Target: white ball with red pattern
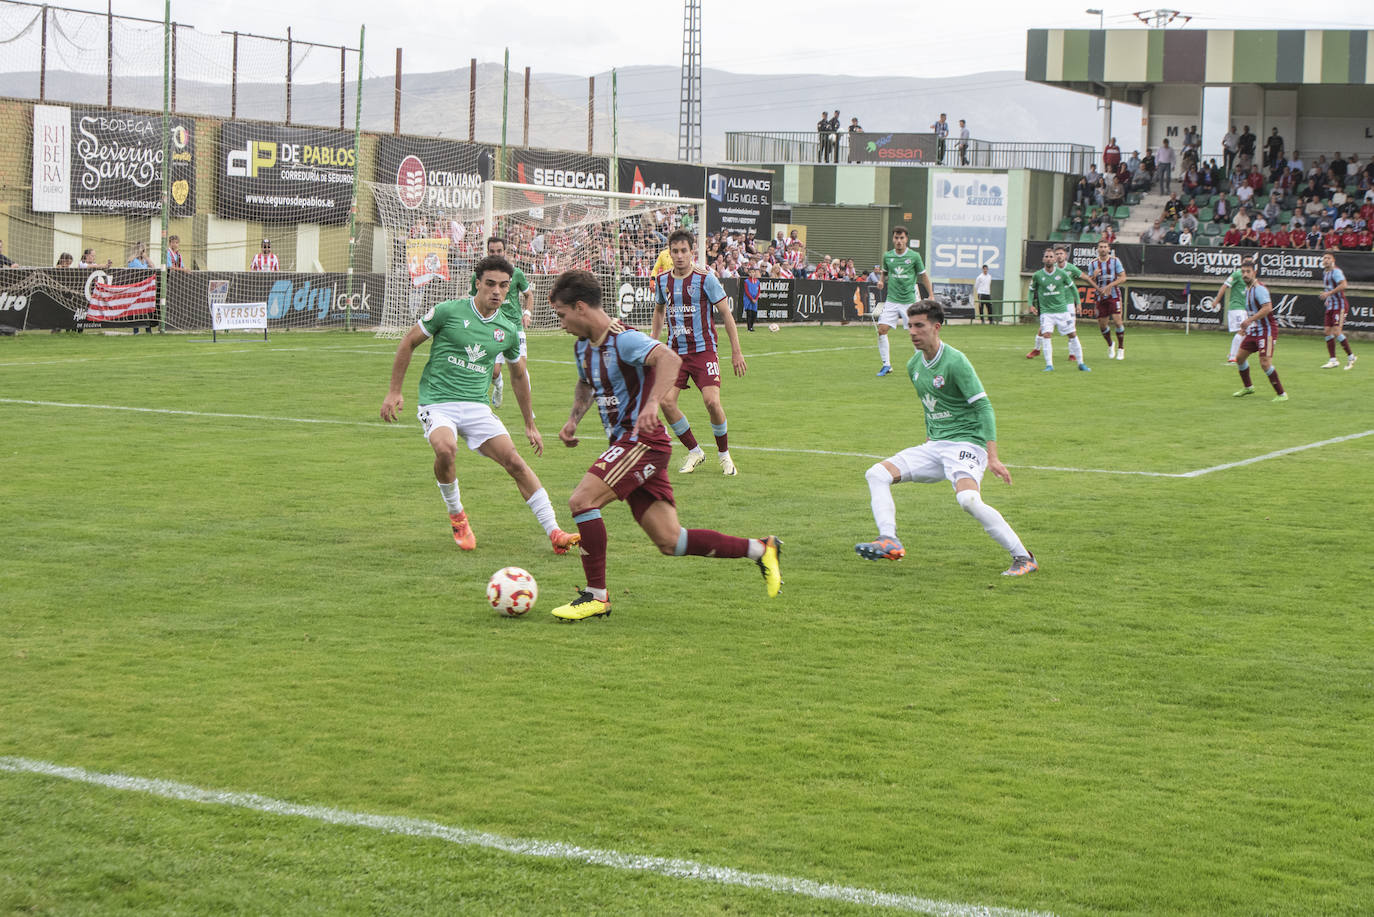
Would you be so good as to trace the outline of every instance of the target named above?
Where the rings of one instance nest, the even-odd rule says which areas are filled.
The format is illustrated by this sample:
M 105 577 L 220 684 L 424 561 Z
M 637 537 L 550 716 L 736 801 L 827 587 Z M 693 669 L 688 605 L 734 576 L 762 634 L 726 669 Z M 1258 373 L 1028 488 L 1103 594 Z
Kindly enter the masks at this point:
M 768 325 L 768 330 L 775 333 L 780 330 L 780 326 L 776 323 L 772 323 Z
M 537 599 L 538 589 L 535 579 L 528 571 L 518 567 L 509 566 L 501 569 L 491 576 L 487 589 L 487 598 L 492 607 L 503 615 L 510 617 L 520 617 L 532 609 Z

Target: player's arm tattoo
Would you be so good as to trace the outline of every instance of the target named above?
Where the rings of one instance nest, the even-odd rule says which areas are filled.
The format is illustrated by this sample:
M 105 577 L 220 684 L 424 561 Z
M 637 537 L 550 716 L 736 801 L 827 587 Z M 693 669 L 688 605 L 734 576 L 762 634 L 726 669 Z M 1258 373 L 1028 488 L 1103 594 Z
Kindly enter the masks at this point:
M 574 392 L 574 400 L 568 421 L 575 427 L 590 408 L 594 401 L 592 387 L 586 382 L 579 379 Z

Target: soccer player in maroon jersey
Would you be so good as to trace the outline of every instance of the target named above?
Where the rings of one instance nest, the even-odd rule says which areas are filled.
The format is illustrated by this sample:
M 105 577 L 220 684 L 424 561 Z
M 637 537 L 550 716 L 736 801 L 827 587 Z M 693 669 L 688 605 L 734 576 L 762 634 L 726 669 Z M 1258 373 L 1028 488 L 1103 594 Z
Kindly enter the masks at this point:
M 736 376 L 743 377 L 748 369 L 741 350 L 734 317 L 720 281 L 712 274 L 693 266 L 694 237 L 690 231 L 679 229 L 669 235 L 668 250 L 674 267 L 655 278 L 656 300 L 650 337 L 657 341 L 666 318 L 669 348 L 677 353 L 681 361 L 675 382 L 662 401 L 662 411 L 672 430 L 689 451 L 679 471 L 684 474 L 693 472 L 705 456 L 678 404 L 679 393 L 692 381 L 701 393 L 715 437 L 722 474 L 735 475 L 737 471 L 728 451 L 727 421 L 720 397 L 721 378 L 716 333 L 711 310 L 718 312 L 732 347 L 732 367 Z
M 611 613 L 606 580 L 607 533 L 600 509 L 618 498 L 627 502 L 636 521 L 664 555 L 728 558 L 748 557 L 756 562 L 763 575 L 769 598 L 781 591 L 780 542 L 774 535 L 755 539 L 720 534 L 714 530 L 686 529 L 680 523 L 666 467 L 671 457 L 671 441 L 656 415 L 683 361 L 672 350 L 639 331 L 612 320 L 603 309 L 601 285 L 590 271 L 566 271 L 557 278 L 550 293 L 550 304 L 563 329 L 577 339 L 575 351 L 578 374 L 572 410 L 558 437 L 569 447 L 578 446 L 577 425 L 595 403 L 610 444 L 593 463 L 574 490 L 569 502 L 580 536 L 586 586 L 573 601 L 552 611 L 561 620 L 579 620 Z
M 1248 259 L 1241 265 L 1242 278 L 1246 285 L 1246 316 L 1241 325 L 1241 331 L 1244 335 L 1238 354 L 1237 366 L 1244 388 L 1234 393 L 1235 398 L 1255 394 L 1248 359 L 1251 354 L 1258 353 L 1261 367 L 1276 392 L 1275 403 L 1288 401 L 1288 396 L 1272 363 L 1272 359 L 1278 324 L 1274 318 L 1272 300 L 1266 287 L 1258 281 L 1255 264 Z
M 1112 252 L 1110 243 L 1104 240 L 1097 243 L 1097 258 L 1090 262 L 1088 274 L 1096 290 L 1096 311 L 1100 332 L 1109 345 L 1109 359 L 1124 360 L 1124 324 L 1121 317 L 1121 288 L 1127 278 L 1127 274 L 1121 262 Z M 1112 340 L 1112 329 L 1109 324 L 1113 318 L 1116 341 Z
M 1324 303 L 1324 336 L 1330 359 L 1321 368 L 1333 368 L 1340 365 L 1335 352 L 1338 342 L 1347 356 L 1346 370 L 1353 368 L 1357 359 L 1343 330 L 1343 324 L 1348 308 L 1346 293 L 1347 280 L 1343 272 L 1336 266 L 1334 250 L 1326 250 L 1322 258 L 1324 291 L 1318 295 Z

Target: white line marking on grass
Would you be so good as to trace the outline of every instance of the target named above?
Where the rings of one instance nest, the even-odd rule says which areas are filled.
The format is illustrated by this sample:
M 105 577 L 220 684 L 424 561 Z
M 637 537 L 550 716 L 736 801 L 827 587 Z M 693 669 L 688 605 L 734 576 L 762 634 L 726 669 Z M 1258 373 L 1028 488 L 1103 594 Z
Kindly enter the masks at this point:
M 0 398 L 0 403 L 53 407 L 94 409 L 169 415 L 221 418 L 262 420 L 306 424 L 345 425 L 371 427 L 409 429 L 407 424 L 389 424 L 381 422 L 366 422 L 330 419 L 318 419 L 221 412 L 208 412 L 140 407 L 58 402 L 20 399 Z
M 79 358 L 77 359 L 71 359 L 40 361 L 22 362 L 10 362 L 0 363 L 0 367 L 9 366 L 22 366 L 49 365 L 73 363 L 88 362 L 90 358 Z
M 182 783 L 99 772 L 18 757 L 2 756 L 0 770 L 41 775 L 118 790 L 142 793 L 173 800 L 234 807 L 275 815 L 300 817 L 342 826 L 368 828 L 390 834 L 440 840 L 459 845 L 486 848 L 516 855 L 566 860 L 615 869 L 828 900 L 947 917 L 1051 917 L 1040 912 L 943 901 L 765 873 L 754 873 L 687 860 L 624 853 L 557 842 L 507 837 L 408 817 L 371 814 L 288 802 L 254 794 L 210 790 Z
M 1286 448 L 1243 460 L 1218 465 L 1192 471 L 1179 475 L 1179 477 L 1197 477 L 1214 472 L 1239 467 L 1306 450 L 1363 438 L 1374 434 L 1374 429 L 1299 446 Z

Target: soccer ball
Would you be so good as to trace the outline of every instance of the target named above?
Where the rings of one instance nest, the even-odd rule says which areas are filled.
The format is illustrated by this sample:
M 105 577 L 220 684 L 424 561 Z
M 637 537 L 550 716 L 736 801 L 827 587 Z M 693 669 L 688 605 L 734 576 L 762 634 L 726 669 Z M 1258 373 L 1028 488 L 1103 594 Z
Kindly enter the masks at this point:
M 768 325 L 768 330 L 775 333 L 780 330 L 780 326 L 776 323 L 772 323 Z
M 538 589 L 535 579 L 529 572 L 519 567 L 509 566 L 499 570 L 491 576 L 487 589 L 487 598 L 491 606 L 503 615 L 510 617 L 520 617 L 532 609 L 537 599 Z

